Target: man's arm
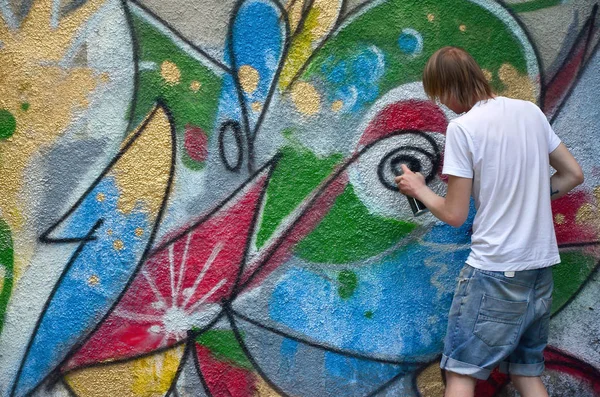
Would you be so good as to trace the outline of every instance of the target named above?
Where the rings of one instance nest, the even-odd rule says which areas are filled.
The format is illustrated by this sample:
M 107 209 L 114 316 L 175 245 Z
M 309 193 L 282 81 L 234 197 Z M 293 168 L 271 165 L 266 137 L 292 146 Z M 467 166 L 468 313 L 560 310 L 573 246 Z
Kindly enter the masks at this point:
M 472 188 L 472 178 L 465 178 L 454 176 L 449 176 L 448 187 L 446 197 L 439 196 L 428 187 L 426 185 L 423 176 L 419 173 L 413 173 L 404 165 L 402 164 L 403 174 L 395 179 L 399 188 L 402 193 L 413 197 L 421 201 L 431 212 L 435 216 L 444 222 L 456 227 L 460 227 L 466 220 L 468 216 L 471 192 Z
M 557 172 L 551 177 L 551 199 L 554 200 L 563 196 L 577 186 L 583 183 L 584 179 L 583 173 L 580 166 L 565 145 L 562 142 L 555 150 L 551 152 L 549 156 L 550 164 Z

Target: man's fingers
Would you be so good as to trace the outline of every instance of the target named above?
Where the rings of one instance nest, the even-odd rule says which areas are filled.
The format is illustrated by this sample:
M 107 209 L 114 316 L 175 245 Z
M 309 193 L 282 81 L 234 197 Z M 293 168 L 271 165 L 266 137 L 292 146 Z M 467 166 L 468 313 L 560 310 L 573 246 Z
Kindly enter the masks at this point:
M 401 164 L 401 168 L 403 172 L 403 173 L 407 174 L 405 173 L 412 173 L 412 171 L 408 168 L 406 164 Z

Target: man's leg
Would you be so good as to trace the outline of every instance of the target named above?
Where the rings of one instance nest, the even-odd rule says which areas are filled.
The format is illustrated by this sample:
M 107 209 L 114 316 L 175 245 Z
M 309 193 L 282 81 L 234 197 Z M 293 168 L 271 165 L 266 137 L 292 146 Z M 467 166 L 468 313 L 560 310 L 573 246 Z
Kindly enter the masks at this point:
M 514 385 L 522 397 L 548 397 L 548 394 L 544 385 L 540 377 L 532 377 L 515 375 L 511 375 L 511 379 Z
M 444 397 L 474 397 L 474 393 L 477 379 L 473 378 L 469 376 L 455 373 L 454 372 L 446 371 L 446 387 Z

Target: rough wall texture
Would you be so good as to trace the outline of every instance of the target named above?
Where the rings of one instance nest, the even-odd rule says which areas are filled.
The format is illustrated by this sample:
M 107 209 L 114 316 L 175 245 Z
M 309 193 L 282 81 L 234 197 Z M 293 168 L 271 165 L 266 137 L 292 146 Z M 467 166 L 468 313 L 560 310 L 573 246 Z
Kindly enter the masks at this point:
M 274 0 L 62 0 L 1 0 L 0 33 L 0 396 L 235 396 L 442 396 L 443 383 L 438 365 L 450 302 L 459 270 L 468 253 L 472 213 L 466 225 L 458 229 L 441 224 L 429 215 L 415 218 L 392 182 L 395 168 L 403 161 L 424 173 L 430 186 L 443 194 L 446 184 L 441 172 L 445 126 L 456 115 L 425 100 L 420 75 L 428 56 L 443 45 L 461 45 L 476 57 L 497 93 L 537 102 L 583 166 L 587 182 L 575 192 L 553 204 L 562 263 L 554 268 L 556 285 L 545 379 L 552 396 L 600 396 L 600 212 L 600 146 L 594 138 L 600 136 L 600 38 L 597 0 L 514 0 L 506 4 L 488 0 L 291 0 L 283 5 Z M 504 376 L 496 373 L 478 386 L 477 396 L 513 396 Z

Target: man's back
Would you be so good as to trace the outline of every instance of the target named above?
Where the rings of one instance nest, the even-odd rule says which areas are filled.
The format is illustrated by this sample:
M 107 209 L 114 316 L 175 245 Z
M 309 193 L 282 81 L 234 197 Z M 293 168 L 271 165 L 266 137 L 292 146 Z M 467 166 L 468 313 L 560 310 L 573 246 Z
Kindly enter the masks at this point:
M 557 248 L 550 204 L 550 179 L 549 154 L 559 145 L 560 141 L 537 106 L 529 102 L 500 97 L 478 102 L 469 112 L 452 121 L 448 129 L 444 173 L 473 178 L 473 196 L 476 202 L 477 214 L 473 226 L 472 251 L 466 263 L 485 270 L 504 271 L 522 270 L 549 266 L 560 262 Z

